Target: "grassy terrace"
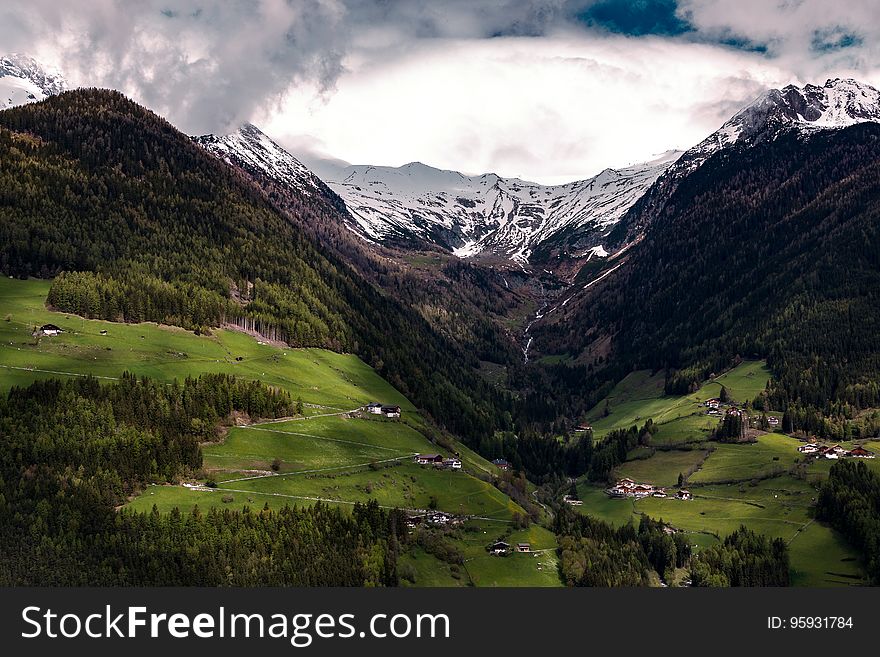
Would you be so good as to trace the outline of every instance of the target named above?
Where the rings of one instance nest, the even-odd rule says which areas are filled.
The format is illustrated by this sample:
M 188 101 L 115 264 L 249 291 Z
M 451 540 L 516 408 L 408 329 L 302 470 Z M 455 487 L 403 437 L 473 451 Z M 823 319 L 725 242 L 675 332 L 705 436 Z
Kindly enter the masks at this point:
M 700 405 L 708 399 L 719 396 L 722 385 L 726 388 L 733 399 L 742 402 L 753 399 L 765 386 L 771 375 L 763 361 L 748 361 L 703 385 L 697 392 L 686 396 L 664 395 L 664 372 L 653 373 L 644 370 L 631 373 L 616 386 L 607 397 L 593 408 L 586 416 L 594 428 L 594 436 L 600 438 L 615 429 L 627 428 L 635 424 L 642 425 L 649 417 L 661 428 L 655 439 L 661 442 L 673 443 L 703 440 L 717 421 L 705 415 L 705 407 Z M 610 414 L 605 416 L 606 400 Z

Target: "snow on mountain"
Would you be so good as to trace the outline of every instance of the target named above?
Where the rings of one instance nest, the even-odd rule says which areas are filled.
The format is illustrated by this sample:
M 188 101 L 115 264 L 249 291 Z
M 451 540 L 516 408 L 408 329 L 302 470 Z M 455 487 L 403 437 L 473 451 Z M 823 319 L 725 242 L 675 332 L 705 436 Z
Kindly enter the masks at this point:
M 671 173 L 692 171 L 716 151 L 738 144 L 751 144 L 773 139 L 782 131 L 795 128 L 807 135 L 815 130 L 841 128 L 867 121 L 880 122 L 880 91 L 871 86 L 852 79 L 828 79 L 823 87 L 808 84 L 801 88 L 794 85 L 766 91 L 752 103 L 737 113 L 718 130 L 683 155 Z
M 566 229 L 593 230 L 600 238 L 676 159 L 681 152 L 671 151 L 650 162 L 617 170 L 607 169 L 592 178 L 561 185 L 548 186 L 512 178 L 504 178 L 492 173 L 472 176 L 453 171 L 441 170 L 416 162 L 399 167 L 323 165 L 319 172 L 328 185 L 342 198 L 361 232 L 376 241 L 418 237 L 448 248 L 461 258 L 487 253 L 526 262 L 535 246 Z M 605 251 L 591 248 L 598 256 Z
M 60 93 L 69 87 L 60 72 L 44 67 L 32 58 L 17 53 L 0 57 L 0 110 L 32 102 L 40 101 L 51 95 Z
M 205 148 L 230 164 L 238 165 L 252 174 L 265 175 L 277 183 L 287 185 L 309 196 L 326 193 L 326 186 L 315 174 L 297 159 L 252 124 L 245 124 L 235 133 L 223 136 L 205 135 L 194 139 Z

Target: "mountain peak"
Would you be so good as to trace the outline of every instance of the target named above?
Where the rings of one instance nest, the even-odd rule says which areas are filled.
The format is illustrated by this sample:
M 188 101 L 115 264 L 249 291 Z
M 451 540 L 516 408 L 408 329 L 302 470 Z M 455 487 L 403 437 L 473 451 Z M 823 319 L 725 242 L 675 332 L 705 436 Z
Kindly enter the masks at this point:
M 802 87 L 790 84 L 780 89 L 770 89 L 764 92 L 750 104 L 738 112 L 718 130 L 683 155 L 674 170 L 693 170 L 715 152 L 737 144 L 756 143 L 773 139 L 783 131 L 797 129 L 807 133 L 814 130 L 841 128 L 864 122 L 880 122 L 880 91 L 868 84 L 849 78 L 829 78 L 822 87 L 808 83 Z
M 45 66 L 30 56 L 15 53 L 0 57 L 0 109 L 3 109 L 41 100 L 64 91 L 68 88 L 68 84 L 59 71 Z
M 204 148 L 224 160 L 241 167 L 253 174 L 266 175 L 308 196 L 323 194 L 325 185 L 302 163 L 270 138 L 252 123 L 245 123 L 236 132 L 226 135 L 205 135 L 193 138 Z

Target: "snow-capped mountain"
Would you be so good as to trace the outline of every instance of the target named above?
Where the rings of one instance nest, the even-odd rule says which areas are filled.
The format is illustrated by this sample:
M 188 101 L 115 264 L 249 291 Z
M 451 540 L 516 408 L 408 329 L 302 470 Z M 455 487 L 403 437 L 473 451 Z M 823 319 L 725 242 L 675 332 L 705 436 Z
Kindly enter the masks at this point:
M 245 124 L 236 132 L 225 136 L 207 135 L 196 137 L 196 141 L 209 151 L 231 164 L 241 167 L 253 175 L 266 175 L 276 183 L 289 186 L 309 196 L 316 194 L 325 194 L 329 191 L 321 180 L 305 165 L 252 124 Z
M 471 176 L 454 171 L 441 170 L 417 162 L 398 167 L 358 165 L 341 167 L 329 165 L 319 169 L 322 178 L 345 202 L 360 231 L 376 241 L 416 237 L 436 243 L 463 257 L 486 253 L 526 262 L 536 246 L 564 230 L 573 229 L 594 234 L 583 249 L 603 256 L 601 237 L 676 159 L 681 152 L 671 151 L 650 162 L 617 170 L 607 169 L 592 178 L 561 185 L 543 185 L 514 178 L 504 178 L 493 173 Z
M 235 133 L 226 136 L 204 135 L 195 140 L 220 158 L 257 176 L 266 176 L 275 183 L 287 185 L 307 195 L 320 194 L 338 206 L 344 203 L 348 228 L 372 242 L 419 239 L 441 246 L 464 258 L 485 252 L 526 262 L 533 247 L 566 228 L 595 232 L 596 239 L 583 250 L 604 256 L 599 239 L 608 230 L 681 153 L 671 151 L 648 163 L 617 170 L 607 169 L 592 178 L 563 185 L 547 186 L 492 174 L 472 176 L 413 163 L 399 167 L 345 166 L 322 162 L 319 176 L 253 125 L 247 124 Z
M 766 91 L 752 103 L 737 113 L 718 130 L 683 155 L 671 172 L 692 171 L 715 152 L 734 145 L 751 144 L 771 140 L 782 131 L 795 128 L 807 134 L 815 130 L 841 128 L 867 121 L 880 122 L 880 91 L 869 85 L 852 79 L 828 79 L 823 87 L 808 84 L 801 88 L 794 85 Z
M 69 87 L 60 72 L 46 68 L 32 58 L 24 55 L 15 54 L 0 57 L 0 110 L 44 99 L 49 96 L 60 93 Z

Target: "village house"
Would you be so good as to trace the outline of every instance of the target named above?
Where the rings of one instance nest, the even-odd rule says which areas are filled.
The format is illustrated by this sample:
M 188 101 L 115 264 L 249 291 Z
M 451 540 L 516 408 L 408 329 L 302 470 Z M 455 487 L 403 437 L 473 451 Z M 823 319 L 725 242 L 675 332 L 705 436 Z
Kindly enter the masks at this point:
M 676 495 L 677 499 L 684 500 L 692 500 L 692 495 L 688 490 L 684 489 L 680 489 Z
M 808 443 L 808 444 L 797 447 L 798 452 L 805 454 L 814 454 L 820 451 L 821 445 L 814 443 Z
M 378 414 L 376 415 L 382 414 L 382 404 L 376 402 L 372 402 L 367 404 L 366 408 L 369 413 L 374 414 Z
M 592 431 L 592 426 L 587 424 L 580 424 L 575 427 L 575 431 L 578 432 L 585 432 Z
M 876 456 L 871 452 L 865 449 L 861 446 L 856 446 L 850 451 L 848 455 L 852 457 L 859 458 L 865 458 L 872 459 Z
M 510 470 L 510 464 L 507 460 L 503 459 L 494 459 L 492 462 L 493 464 L 502 470 Z
M 633 479 L 625 478 L 620 480 L 612 487 L 606 490 L 607 494 L 612 497 L 630 497 L 641 498 L 654 495 L 665 497 L 665 490 L 660 487 L 656 487 L 650 484 L 633 482 Z
M 837 444 L 820 449 L 820 452 L 823 457 L 827 459 L 839 459 L 840 457 L 848 455 L 847 450 L 839 445 L 840 444 Z
M 563 502 L 572 506 L 580 506 L 583 504 L 582 500 L 577 499 L 569 495 L 563 495 Z
M 462 468 L 462 463 L 460 459 L 456 458 L 450 458 L 442 460 L 442 467 L 446 469 L 459 470 Z
M 45 324 L 38 329 L 34 331 L 34 336 L 37 337 L 45 336 L 48 337 L 56 336 L 64 332 L 60 327 L 53 324 Z
M 499 540 L 492 544 L 489 549 L 490 553 L 496 555 L 505 555 L 508 553 L 510 546 L 507 542 Z
M 720 400 L 716 398 L 713 398 L 706 401 L 705 404 L 706 407 L 712 409 L 719 409 L 721 404 Z
M 433 511 L 426 514 L 425 519 L 426 522 L 431 524 L 438 525 L 454 524 L 456 521 L 456 517 L 452 514 L 441 511 Z
M 516 547 L 516 551 L 520 553 L 527 553 L 531 552 L 531 548 L 529 543 L 518 543 Z
M 769 425 L 774 427 L 778 426 L 780 423 L 780 419 L 774 416 L 770 416 L 772 417 L 768 417 L 768 423 Z
M 413 457 L 416 463 L 422 465 L 427 465 L 442 464 L 444 459 L 442 455 L 438 454 L 419 454 Z
M 393 405 L 395 406 L 381 406 L 381 412 L 385 417 L 392 418 L 399 418 L 401 415 L 401 410 L 400 406 Z

